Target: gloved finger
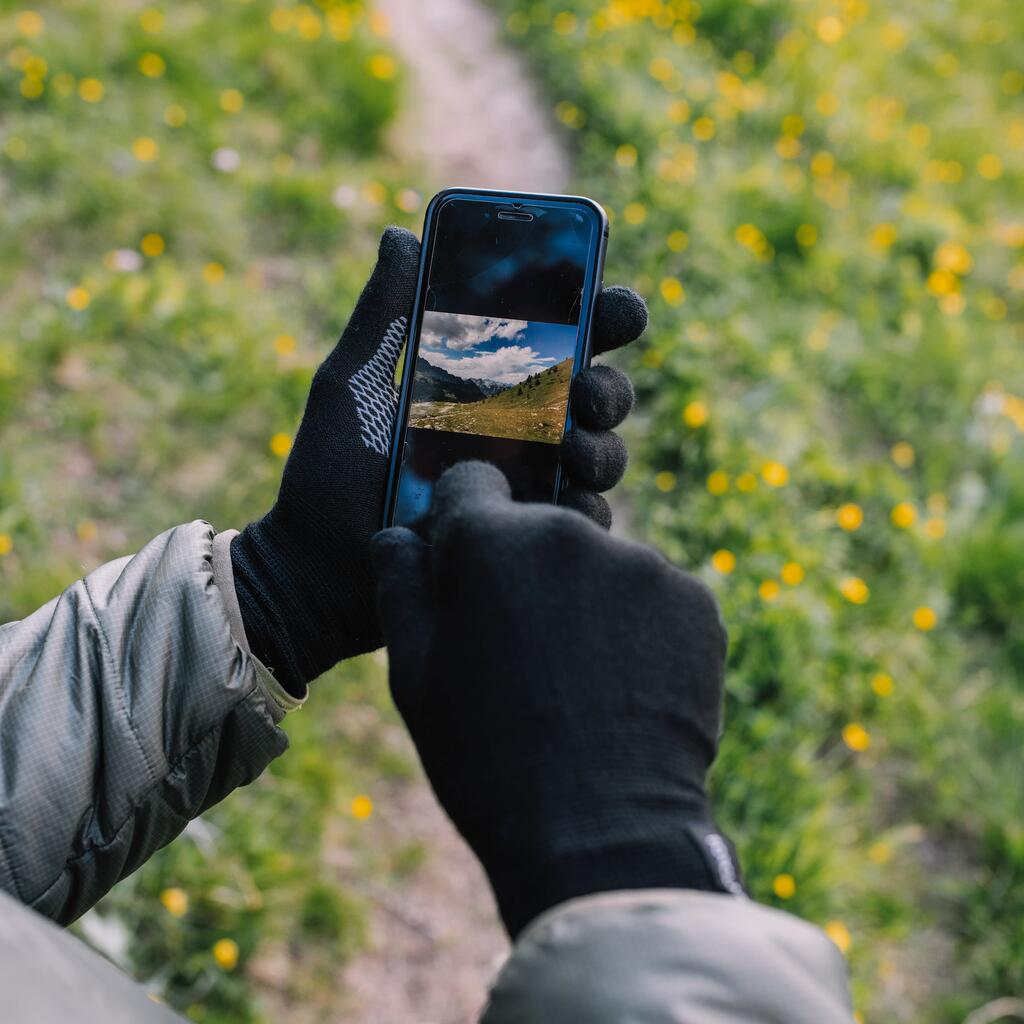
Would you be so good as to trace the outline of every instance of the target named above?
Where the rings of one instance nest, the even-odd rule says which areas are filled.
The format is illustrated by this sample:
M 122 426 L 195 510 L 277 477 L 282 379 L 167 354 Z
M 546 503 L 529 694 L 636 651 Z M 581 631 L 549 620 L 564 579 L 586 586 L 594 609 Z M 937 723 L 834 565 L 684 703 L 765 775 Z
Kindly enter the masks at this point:
M 420 695 L 414 688 L 419 675 L 415 668 L 426 659 L 433 631 L 434 613 L 433 583 L 428 546 L 412 531 L 401 526 L 378 532 L 370 541 L 370 558 L 377 580 L 377 604 L 379 617 L 388 648 L 391 665 L 392 693 L 396 705 L 407 722 L 420 704 Z
M 581 426 L 594 430 L 609 430 L 619 425 L 630 412 L 634 401 L 634 391 L 631 381 L 625 374 L 613 367 L 605 365 L 596 365 L 581 371 L 573 382 L 571 392 L 571 403 L 573 415 Z
M 648 310 L 642 297 L 630 288 L 622 286 L 612 286 L 602 290 L 598 299 L 593 328 L 593 352 L 599 354 L 624 346 L 639 337 L 646 328 L 648 321 Z
M 426 521 L 426 531 L 432 544 L 440 548 L 460 533 L 468 523 L 480 521 L 495 510 L 511 505 L 511 491 L 507 480 L 502 472 L 491 464 L 478 461 L 459 462 L 445 471 L 436 484 L 430 509 Z
M 420 243 L 413 233 L 403 228 L 391 226 L 385 229 L 380 240 L 377 263 L 356 304 L 355 308 L 338 344 L 324 365 L 337 361 L 349 368 L 365 364 L 381 351 L 379 360 L 383 378 L 390 384 L 408 325 L 408 319 L 414 299 L 419 265 Z
M 585 489 L 598 492 L 609 490 L 621 480 L 628 463 L 628 452 L 625 444 L 618 435 L 610 431 L 592 431 L 576 426 L 562 439 L 560 455 L 563 467 L 571 482 Z
M 602 495 L 570 483 L 563 490 L 559 503 L 564 507 L 573 509 L 583 514 L 605 529 L 610 529 L 612 522 L 612 513 L 610 505 Z

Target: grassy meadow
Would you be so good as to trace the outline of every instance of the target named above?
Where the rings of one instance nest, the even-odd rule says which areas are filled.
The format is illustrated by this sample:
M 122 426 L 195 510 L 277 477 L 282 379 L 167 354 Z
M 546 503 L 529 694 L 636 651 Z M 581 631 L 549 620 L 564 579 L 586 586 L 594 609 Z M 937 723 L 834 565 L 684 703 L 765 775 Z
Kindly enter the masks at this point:
M 1024 8 L 995 0 L 608 0 L 488 0 L 535 71 L 578 163 L 574 189 L 599 199 L 613 216 L 606 279 L 631 283 L 651 298 L 648 340 L 617 358 L 638 385 L 625 494 L 632 529 L 715 586 L 732 635 L 726 732 L 713 784 L 721 822 L 737 842 L 754 896 L 820 923 L 848 958 L 861 1021 L 954 1024 L 991 999 L 1024 993 L 1024 617 L 1024 70 L 1020 63 Z M 422 174 L 392 154 L 386 130 L 403 103 L 403 68 L 388 44 L 386 23 L 366 3 L 229 0 L 216 4 L 82 0 L 0 8 L 0 620 L 21 617 L 92 567 L 194 517 L 235 528 L 269 508 L 314 368 L 342 328 L 387 222 L 420 227 Z M 93 942 L 197 1022 L 339 1019 L 338 966 L 367 943 L 365 891 L 413 870 L 424 851 L 371 844 L 374 806 L 411 767 L 395 746 L 379 660 L 341 666 L 317 686 L 317 709 L 289 717 L 293 751 L 114 891 L 80 926 Z
M 383 133 L 399 106 L 402 72 L 388 46 L 385 23 L 363 4 L 277 5 L 262 0 L 161 5 L 107 0 L 0 9 L 0 193 L 4 209 L 0 263 L 0 620 L 22 617 L 88 570 L 180 522 L 204 517 L 219 528 L 240 527 L 270 506 L 314 368 L 336 339 L 373 263 L 379 231 L 389 222 L 417 226 L 422 214 L 413 172 L 384 153 Z M 304 1007 L 307 1020 L 338 1006 L 338 969 L 366 940 L 364 882 L 383 883 L 416 860 L 408 851 L 374 849 L 364 837 L 382 787 L 411 770 L 392 745 L 381 661 L 345 665 L 318 685 L 317 712 L 289 717 L 293 751 L 118 888 L 80 927 L 89 938 L 190 1018 L 214 1023 L 281 1019 L 274 1006 Z
M 1024 995 L 1024 798 L 1020 782 L 1024 725 L 1024 331 L 1024 73 L 1020 63 L 1024 8 L 991 0 L 867 2 L 863 0 L 615 0 L 574 4 L 496 0 L 511 44 L 525 50 L 548 89 L 553 114 L 573 135 L 579 188 L 612 208 L 608 280 L 628 280 L 652 299 L 652 323 L 645 348 L 620 357 L 638 385 L 627 487 L 632 529 L 708 579 L 722 600 L 731 635 L 726 734 L 713 782 L 720 820 L 737 841 L 753 894 L 821 924 L 850 961 L 857 1012 L 863 1021 L 955 1022 L 996 997 Z

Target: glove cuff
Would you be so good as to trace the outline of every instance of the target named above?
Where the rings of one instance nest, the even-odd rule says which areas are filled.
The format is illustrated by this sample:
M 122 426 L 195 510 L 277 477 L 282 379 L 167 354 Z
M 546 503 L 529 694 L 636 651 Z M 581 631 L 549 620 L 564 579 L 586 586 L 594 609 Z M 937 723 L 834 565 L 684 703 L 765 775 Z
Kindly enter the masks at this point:
M 658 888 L 673 888 L 725 893 L 748 898 L 741 879 L 737 855 L 731 842 L 709 821 L 682 824 L 674 837 L 633 844 L 611 846 L 561 859 L 540 869 L 524 869 L 523 862 L 510 858 L 498 867 L 485 864 L 503 922 L 513 941 L 530 922 L 548 909 L 572 899 L 601 892 Z

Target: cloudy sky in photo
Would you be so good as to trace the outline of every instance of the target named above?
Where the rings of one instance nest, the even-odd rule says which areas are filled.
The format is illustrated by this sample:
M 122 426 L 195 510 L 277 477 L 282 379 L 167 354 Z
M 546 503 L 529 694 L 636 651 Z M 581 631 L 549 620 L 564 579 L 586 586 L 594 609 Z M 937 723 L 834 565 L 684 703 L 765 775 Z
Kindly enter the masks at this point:
M 425 310 L 422 324 L 419 357 L 461 378 L 484 378 L 507 384 L 514 384 L 573 355 L 576 347 L 577 326 L 495 318 Z

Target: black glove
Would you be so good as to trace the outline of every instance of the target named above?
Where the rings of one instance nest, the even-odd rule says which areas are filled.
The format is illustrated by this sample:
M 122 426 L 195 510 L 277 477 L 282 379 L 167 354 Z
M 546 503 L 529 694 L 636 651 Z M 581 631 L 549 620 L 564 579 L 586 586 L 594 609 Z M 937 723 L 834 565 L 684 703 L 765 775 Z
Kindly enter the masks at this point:
M 382 236 L 377 265 L 340 340 L 314 376 L 303 419 L 286 464 L 276 505 L 265 517 L 248 525 L 230 544 L 236 590 L 250 648 L 293 694 L 303 695 L 306 684 L 340 660 L 381 646 L 375 607 L 375 590 L 368 557 L 369 541 L 381 524 L 387 462 L 397 401 L 394 374 L 414 296 L 420 244 L 411 232 L 392 226 Z M 629 413 L 633 394 L 628 378 L 610 367 L 595 367 L 578 375 L 571 398 L 579 426 L 563 441 L 562 458 L 569 481 L 565 501 L 605 524 L 611 522 L 608 506 L 598 493 L 615 486 L 625 469 L 626 457 L 624 442 L 610 431 Z M 595 326 L 595 352 L 607 351 L 637 338 L 646 326 L 647 310 L 639 296 L 626 288 L 609 288 L 600 295 Z
M 691 888 L 742 894 L 734 852 L 712 823 L 705 783 L 719 736 L 726 635 L 715 600 L 705 586 L 647 547 L 611 536 L 577 513 L 550 506 L 512 503 L 505 478 L 494 467 L 473 461 L 450 468 L 440 480 L 420 535 L 402 527 L 384 531 L 373 542 L 380 614 L 389 649 L 391 689 L 435 794 L 488 873 L 504 923 L 512 937 L 542 911 L 568 899 L 598 891 L 659 887 Z

